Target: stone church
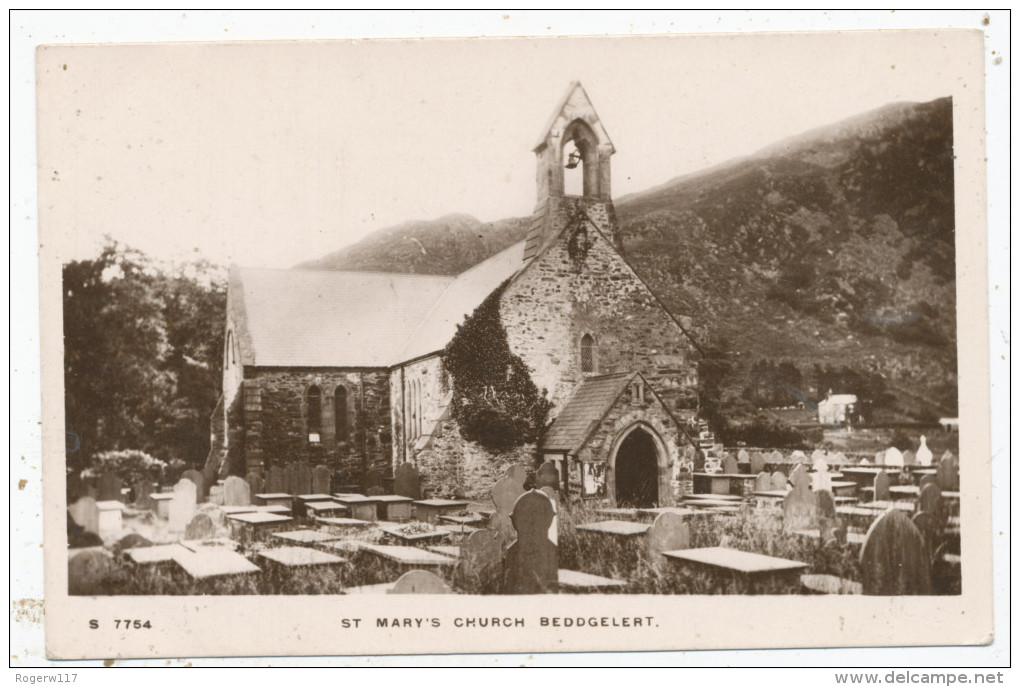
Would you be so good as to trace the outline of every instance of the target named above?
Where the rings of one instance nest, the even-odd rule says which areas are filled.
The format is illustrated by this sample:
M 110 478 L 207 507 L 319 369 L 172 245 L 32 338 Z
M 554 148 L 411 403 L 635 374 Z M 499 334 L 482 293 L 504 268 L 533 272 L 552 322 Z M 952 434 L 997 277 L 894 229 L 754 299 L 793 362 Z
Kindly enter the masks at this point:
M 695 453 L 688 428 L 694 412 L 683 402 L 694 394 L 698 348 L 684 319 L 669 312 L 624 259 L 611 194 L 610 160 L 615 148 L 581 84 L 572 82 L 534 148 L 537 161 L 537 200 L 526 239 L 454 277 L 382 273 L 231 268 L 229 275 L 222 396 L 212 419 L 213 448 L 209 466 L 223 473 L 243 474 L 294 461 L 329 465 L 335 485 L 359 484 L 368 469 L 389 474 L 407 460 L 418 466 L 429 494 L 483 497 L 502 471 L 501 460 L 462 438 L 450 415 L 451 379 L 444 366 L 444 349 L 466 317 L 499 287 L 499 315 L 512 352 L 524 361 L 534 382 L 551 401 L 550 424 L 523 457 L 534 461 L 553 460 L 569 495 L 616 504 L 668 505 L 689 485 Z M 577 193 L 569 195 L 568 175 L 576 175 Z

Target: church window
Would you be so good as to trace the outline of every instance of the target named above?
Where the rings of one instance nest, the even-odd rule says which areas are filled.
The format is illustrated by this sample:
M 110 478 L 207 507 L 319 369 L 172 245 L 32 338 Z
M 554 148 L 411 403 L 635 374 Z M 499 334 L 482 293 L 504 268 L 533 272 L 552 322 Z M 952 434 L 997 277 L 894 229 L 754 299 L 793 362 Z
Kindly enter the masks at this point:
M 582 373 L 589 374 L 595 372 L 595 341 L 593 336 L 587 333 L 582 336 L 580 344 L 581 369 Z
M 225 349 L 225 365 L 228 369 L 234 365 L 236 365 L 236 360 L 233 335 L 232 331 L 228 331 Z
M 348 424 L 348 412 L 347 389 L 342 385 L 338 385 L 334 392 L 334 408 L 335 436 L 338 441 L 342 441 L 347 439 L 349 429 Z
M 307 428 L 309 441 L 313 443 L 319 443 L 322 425 L 322 413 L 321 392 L 318 386 L 314 384 L 308 388 L 307 395 Z

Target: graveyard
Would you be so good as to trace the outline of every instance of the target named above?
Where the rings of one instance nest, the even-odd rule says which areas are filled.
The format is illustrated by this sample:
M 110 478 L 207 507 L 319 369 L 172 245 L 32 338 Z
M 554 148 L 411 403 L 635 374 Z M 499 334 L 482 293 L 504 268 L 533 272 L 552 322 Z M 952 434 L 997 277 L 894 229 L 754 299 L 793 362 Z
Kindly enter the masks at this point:
M 437 498 L 437 490 L 409 463 L 400 464 L 391 477 L 370 469 L 359 484 L 339 484 L 326 466 L 299 462 L 260 473 L 211 480 L 197 470 L 186 471 L 174 485 L 140 480 L 128 486 L 109 472 L 79 484 L 81 495 L 68 505 L 68 592 L 74 595 L 478 594 L 731 594 L 952 595 L 961 593 L 959 458 L 950 450 L 935 458 L 923 440 L 916 452 L 889 448 L 870 454 L 784 452 L 714 446 L 704 449 L 703 471 L 693 473 L 689 493 L 678 494 L 672 504 L 644 507 L 562 494 L 553 463 L 513 465 L 493 484 L 487 500 Z

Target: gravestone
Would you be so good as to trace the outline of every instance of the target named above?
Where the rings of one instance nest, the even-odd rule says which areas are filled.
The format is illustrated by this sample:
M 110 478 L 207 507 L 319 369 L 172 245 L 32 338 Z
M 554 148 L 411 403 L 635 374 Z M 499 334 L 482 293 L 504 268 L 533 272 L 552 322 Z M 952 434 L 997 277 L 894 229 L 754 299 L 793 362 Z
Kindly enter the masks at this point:
M 290 493 L 286 491 L 286 477 L 285 472 L 282 467 L 278 465 L 274 465 L 269 470 L 267 474 L 264 486 L 264 492 L 255 492 L 258 493 Z
M 789 460 L 794 463 L 801 464 L 805 464 L 809 462 L 807 456 L 801 450 L 797 450 L 792 452 Z
M 890 489 L 890 481 L 888 473 L 884 472 L 876 473 L 873 484 L 874 488 L 873 501 L 889 501 L 891 497 Z
M 831 491 L 832 478 L 825 456 L 818 451 L 814 452 L 821 455 L 813 455 L 813 459 L 812 488 L 816 491 Z
M 885 464 L 885 458 L 886 452 L 884 450 L 876 452 L 874 460 L 874 464 L 877 466 L 881 466 Z
M 817 465 L 820 461 L 825 462 L 827 457 L 826 453 L 820 449 L 816 449 L 812 452 L 810 461 L 812 465 Z
M 223 505 L 228 506 L 246 506 L 251 505 L 251 497 L 249 485 L 246 481 L 236 476 L 230 476 L 225 479 L 223 486 Z
M 385 482 L 383 474 L 379 470 L 371 469 L 364 474 L 363 485 L 366 495 L 369 490 L 375 488 L 385 488 Z
M 838 545 L 846 544 L 846 526 L 837 518 L 835 500 L 831 490 L 814 491 L 819 531 L 820 536 L 819 540 L 822 545 L 834 543 Z
M 100 476 L 98 490 L 99 488 L 97 501 L 122 500 L 122 483 L 118 476 L 113 473 L 105 473 Z
M 892 508 L 874 521 L 869 529 L 860 556 L 863 590 L 864 595 L 891 596 L 914 595 L 927 595 L 931 593 L 930 566 L 923 535 L 904 512 Z
M 385 489 L 380 486 L 373 486 L 366 489 L 365 496 L 381 496 L 385 494 Z
M 169 531 L 178 533 L 184 532 L 188 524 L 195 515 L 197 505 L 196 501 L 197 487 L 191 480 L 183 478 L 173 487 L 173 497 L 170 501 L 169 508 Z
M 773 490 L 773 485 L 772 476 L 762 470 L 756 477 L 754 485 L 754 492 L 761 492 Z
M 207 493 L 207 486 L 205 476 L 197 470 L 191 469 L 182 473 L 182 478 L 192 481 L 196 486 L 196 503 L 204 501 Z
M 506 469 L 504 476 L 518 483 L 523 487 L 527 479 L 528 472 L 526 466 L 519 464 L 513 464 Z
M 941 529 L 945 527 L 948 517 L 948 512 L 943 501 L 941 494 L 941 490 L 937 484 L 928 484 L 921 488 L 917 504 L 917 511 L 930 513 L 933 517 L 937 526 Z
M 303 460 L 294 464 L 294 490 L 291 494 L 300 495 L 314 493 L 312 490 L 312 470 L 309 464 Z
M 87 531 L 75 522 L 69 511 L 66 518 L 68 545 L 68 549 L 73 549 L 99 546 L 103 546 L 103 541 L 97 534 Z
M 197 513 L 188 523 L 185 529 L 184 539 L 190 541 L 211 539 L 216 536 L 216 528 L 214 522 L 207 513 Z
M 834 465 L 841 466 L 847 462 L 847 456 L 841 452 L 837 452 L 837 453 L 833 455 L 829 461 L 830 464 Z
M 750 474 L 757 474 L 761 473 L 765 470 L 766 460 L 764 455 L 760 452 L 756 452 L 751 455 L 750 460 Z
M 298 495 L 297 486 L 296 467 L 292 462 L 283 467 L 283 493 L 291 495 Z
M 664 512 L 658 515 L 644 536 L 645 544 L 652 563 L 656 565 L 666 562 L 661 553 L 665 551 L 679 550 L 690 548 L 690 528 L 682 516 L 676 513 Z
M 772 485 L 772 490 L 779 491 L 786 491 L 788 484 L 788 479 L 786 475 L 780 471 L 777 471 L 773 473 L 771 477 Z
M 99 533 L 99 512 L 96 504 L 96 500 L 89 496 L 83 496 L 68 508 L 69 513 L 74 522 L 86 531 L 96 535 Z
M 836 519 L 836 507 L 834 497 L 831 491 L 826 490 L 814 491 L 817 513 L 819 519 L 823 518 Z
M 499 578 L 503 568 L 503 555 L 504 551 L 503 540 L 499 533 L 491 530 L 481 529 L 473 532 L 461 542 L 456 574 L 459 586 L 468 593 L 485 594 L 498 592 Z
M 550 460 L 546 460 L 539 468 L 536 475 L 536 488 L 541 489 L 545 487 L 551 488 L 554 492 L 558 493 L 559 489 L 559 472 L 554 462 Z
M 401 576 L 387 593 L 392 594 L 447 594 L 451 593 L 449 586 L 439 577 L 430 571 L 417 569 L 409 571 Z
M 557 547 L 549 538 L 548 533 L 555 516 L 554 504 L 545 493 L 533 489 L 521 495 L 515 504 L 511 518 L 518 539 L 507 550 L 504 594 L 527 594 L 554 593 L 558 591 L 558 564 Z
M 916 463 L 916 459 L 914 454 L 911 450 L 907 450 L 902 453 L 903 467 L 913 467 Z
M 249 488 L 249 494 L 252 495 L 264 493 L 269 493 L 264 491 L 265 484 L 261 474 L 255 471 L 250 471 L 245 478 Z M 330 493 L 328 490 L 323 493 Z
M 113 544 L 112 549 L 113 553 L 117 555 L 129 549 L 150 547 L 154 545 L 150 540 L 135 532 L 131 532 L 123 537 Z
M 923 466 L 930 466 L 932 463 L 933 455 L 926 443 L 926 437 L 923 435 L 920 436 L 920 443 L 916 455 L 917 464 Z
M 312 481 L 310 493 L 315 494 L 331 494 L 331 474 L 329 468 L 325 465 L 320 464 L 314 467 L 312 471 Z
M 723 455 L 722 462 L 722 472 L 725 474 L 738 474 L 739 468 L 737 460 L 730 454 L 727 453 Z
M 812 528 L 816 526 L 817 516 L 817 509 L 814 496 L 810 488 L 811 479 L 801 465 L 791 472 L 790 481 L 794 488 L 784 497 L 783 505 L 784 517 L 783 527 L 789 531 L 793 531 Z
M 959 464 L 957 458 L 951 453 L 947 451 L 940 460 L 936 474 L 938 484 L 943 491 L 959 491 Z
M 511 517 L 516 501 L 524 492 L 523 481 L 518 481 L 516 473 L 514 477 L 508 476 L 498 479 L 491 492 L 491 499 L 495 508 L 495 512 L 490 518 L 486 528 L 498 532 L 502 538 L 504 547 L 508 546 L 517 534 L 512 523 Z
M 745 449 L 740 449 L 737 454 L 737 460 L 738 464 L 745 464 L 750 462 L 750 456 L 749 452 Z
M 930 560 L 933 553 L 938 547 L 939 541 L 941 538 L 941 529 L 938 524 L 934 515 L 929 512 L 922 511 L 914 514 L 911 520 L 914 525 L 922 535 L 929 555 Z
M 922 488 L 928 484 L 938 485 L 938 480 L 936 475 L 930 474 L 922 477 L 919 483 L 920 488 Z
M 903 467 L 904 463 L 903 459 L 903 455 L 896 447 L 889 447 L 884 454 L 884 462 L 883 464 L 889 467 Z
M 420 475 L 415 466 L 409 462 L 404 462 L 395 469 L 394 476 L 394 493 L 399 496 L 403 496 L 417 500 L 421 500 Z
M 221 506 L 225 505 L 224 492 L 223 485 L 218 484 L 214 484 L 210 486 L 206 502 L 217 506 Z
M 134 504 L 138 509 L 145 510 L 150 510 L 153 506 L 151 495 L 153 488 L 152 482 L 146 478 L 139 478 L 134 485 Z
M 774 450 L 771 454 L 769 463 L 778 464 L 785 462 L 784 456 L 779 450 Z
M 106 551 L 90 550 L 76 552 L 71 555 L 68 562 L 68 592 L 72 595 L 97 595 L 103 592 L 101 588 L 103 583 L 113 570 L 113 559 Z
M 538 489 L 549 498 L 553 505 L 554 511 L 554 516 L 550 524 L 548 534 L 548 538 L 554 545 L 558 545 L 558 522 L 559 500 L 559 493 L 550 487 L 546 486 Z

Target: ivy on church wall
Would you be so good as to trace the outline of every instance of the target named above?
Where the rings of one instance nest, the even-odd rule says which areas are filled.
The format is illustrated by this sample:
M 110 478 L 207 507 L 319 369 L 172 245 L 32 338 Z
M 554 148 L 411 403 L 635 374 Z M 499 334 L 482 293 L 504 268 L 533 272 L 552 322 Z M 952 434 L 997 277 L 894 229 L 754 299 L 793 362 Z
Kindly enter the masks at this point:
M 500 299 L 509 282 L 504 282 L 465 320 L 445 349 L 445 366 L 452 379 L 451 411 L 465 439 L 476 442 L 488 450 L 499 452 L 536 441 L 545 427 L 551 405 L 544 392 L 535 385 L 523 360 L 512 352 L 500 316 Z

